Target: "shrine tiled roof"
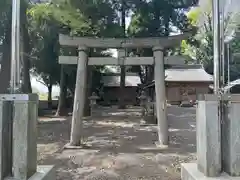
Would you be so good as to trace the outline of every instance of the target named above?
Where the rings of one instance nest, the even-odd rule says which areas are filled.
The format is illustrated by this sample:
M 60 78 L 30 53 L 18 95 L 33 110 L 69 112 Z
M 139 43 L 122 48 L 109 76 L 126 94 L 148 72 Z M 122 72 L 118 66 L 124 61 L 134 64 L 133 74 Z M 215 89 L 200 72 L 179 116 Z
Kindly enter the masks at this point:
M 170 81 L 179 82 L 213 82 L 213 76 L 207 73 L 202 66 L 203 65 L 181 65 L 177 66 L 174 66 L 169 69 L 166 69 L 165 72 L 165 77 L 166 75 L 165 81 L 172 82 Z
M 168 82 L 213 82 L 213 76 L 207 73 L 204 69 L 202 65 L 175 65 L 177 66 L 173 66 L 170 68 L 165 70 L 165 81 Z M 119 73 L 114 75 L 106 75 L 102 77 L 102 81 L 105 87 L 119 87 L 120 85 L 120 77 Z M 136 74 L 135 76 L 133 73 L 130 75 L 126 75 L 125 82 L 126 86 L 137 86 L 142 83 L 141 82 L 140 77 Z M 145 86 L 150 86 L 154 85 L 154 80 L 153 82 Z
M 168 82 L 213 82 L 213 76 L 207 73 L 204 69 L 202 65 L 175 65 L 177 66 L 173 66 L 170 68 L 165 70 L 165 81 Z M 145 89 L 146 88 L 153 86 L 154 86 L 155 82 L 154 81 L 150 83 L 145 85 Z

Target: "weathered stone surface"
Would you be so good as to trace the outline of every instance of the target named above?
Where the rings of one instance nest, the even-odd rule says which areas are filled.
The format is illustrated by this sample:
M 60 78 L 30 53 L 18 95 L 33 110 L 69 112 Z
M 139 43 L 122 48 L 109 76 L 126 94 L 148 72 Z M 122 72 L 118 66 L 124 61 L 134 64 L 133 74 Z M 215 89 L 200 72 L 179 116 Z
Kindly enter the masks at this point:
M 0 180 L 51 180 L 56 179 L 55 171 L 53 166 L 37 166 L 37 131 L 38 105 L 38 96 L 35 94 L 2 94 L 0 97 Z
M 167 114 L 166 109 L 167 111 L 166 100 L 166 94 L 165 83 L 162 82 L 165 82 L 164 62 L 164 56 L 161 47 L 155 47 L 153 48 L 154 54 L 155 63 L 154 66 L 154 77 L 155 81 L 156 105 L 156 112 L 158 124 L 158 140 L 157 144 L 165 146 L 169 144 L 169 136 L 168 127 Z
M 228 173 L 232 176 L 240 176 L 240 124 L 240 95 L 233 95 L 233 94 L 230 96 L 226 96 L 222 99 L 226 99 L 224 109 L 224 115 L 222 127 L 222 160 L 223 170 Z
M 79 56 L 77 68 L 77 73 L 75 90 L 74 103 L 73 107 L 72 120 L 71 132 L 70 139 L 70 144 L 74 145 L 79 144 L 81 144 L 82 136 L 82 121 L 84 110 L 84 103 L 82 102 L 85 102 L 85 95 L 87 84 L 86 86 L 87 68 L 87 62 L 88 60 L 86 51 L 85 53 L 86 48 L 84 47 L 80 47 L 78 48 L 79 52 Z
M 190 35 L 191 37 L 191 33 L 183 33 L 185 34 L 176 35 L 169 37 L 157 37 L 137 38 L 103 38 L 83 37 L 72 37 L 61 34 L 59 36 L 59 41 L 61 45 L 65 46 L 81 46 L 83 45 L 92 48 L 92 47 L 97 48 L 103 48 L 101 47 L 108 48 L 141 48 L 139 47 L 146 48 L 150 48 L 154 46 L 161 46 L 163 50 L 165 48 L 174 46 L 179 45 L 182 40 L 187 39 Z
M 84 180 L 119 180 L 121 179 L 119 175 L 112 171 L 102 171 L 96 170 L 96 171 L 85 177 Z
M 0 99 L 0 180 L 2 180 L 2 179 L 10 174 L 12 169 L 11 166 L 12 159 L 11 154 L 11 144 L 12 134 L 11 136 L 12 128 L 11 129 L 12 121 L 11 119 L 12 115 L 12 105 L 10 101 L 1 101 Z
M 213 177 L 218 176 L 221 171 L 221 135 L 220 122 L 218 114 L 218 108 L 219 104 L 218 97 L 215 95 L 201 95 L 200 97 L 199 95 L 198 103 L 196 111 L 197 131 L 197 157 L 198 169 L 206 176 L 208 176 Z
M 181 180 L 240 180 L 240 177 L 232 177 L 225 173 L 220 174 L 218 177 L 206 177 L 203 173 L 198 170 L 197 165 L 196 163 L 185 163 L 187 164 L 182 164 L 181 173 Z
M 56 178 L 56 172 L 54 166 L 42 165 L 37 167 L 37 172 L 33 175 L 27 180 L 55 180 Z M 22 179 L 17 179 L 12 177 L 8 177 L 3 180 L 20 180 Z
M 37 160 L 37 146 L 36 142 L 37 138 L 37 127 L 36 129 L 38 114 L 37 109 L 38 100 L 38 96 L 29 95 L 29 100 L 19 100 L 17 97 L 14 101 L 14 105 L 13 126 L 13 177 L 18 179 L 25 180 L 32 176 L 36 172 L 37 164 L 36 166 Z
M 37 166 L 37 171 L 33 176 L 28 179 L 30 180 L 55 180 L 56 178 L 56 171 L 54 167 L 55 166 L 47 165 L 40 165 L 42 166 Z

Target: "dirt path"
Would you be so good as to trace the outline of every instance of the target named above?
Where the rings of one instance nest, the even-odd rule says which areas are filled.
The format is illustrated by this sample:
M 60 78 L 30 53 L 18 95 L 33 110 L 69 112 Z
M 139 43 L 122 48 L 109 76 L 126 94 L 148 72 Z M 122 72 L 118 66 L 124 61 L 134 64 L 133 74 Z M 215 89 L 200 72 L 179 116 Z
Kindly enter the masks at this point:
M 122 180 L 180 180 L 180 163 L 190 161 L 195 159 L 195 112 L 194 108 L 188 108 L 170 107 L 168 111 L 168 117 L 170 125 L 170 137 L 171 145 L 169 149 L 165 150 L 160 150 L 156 148 L 155 143 L 157 139 L 156 126 L 145 124 L 135 111 L 122 112 L 105 112 L 105 115 L 111 113 L 116 116 L 90 119 L 84 120 L 84 132 L 85 136 L 84 140 L 88 147 L 80 150 L 67 150 L 61 151 L 62 148 L 68 141 L 70 129 L 70 118 L 50 119 L 41 119 L 39 126 L 38 151 L 38 158 L 39 164 L 55 164 L 57 169 L 58 180 L 75 180 L 79 179 L 88 180 L 113 180 L 117 179 Z

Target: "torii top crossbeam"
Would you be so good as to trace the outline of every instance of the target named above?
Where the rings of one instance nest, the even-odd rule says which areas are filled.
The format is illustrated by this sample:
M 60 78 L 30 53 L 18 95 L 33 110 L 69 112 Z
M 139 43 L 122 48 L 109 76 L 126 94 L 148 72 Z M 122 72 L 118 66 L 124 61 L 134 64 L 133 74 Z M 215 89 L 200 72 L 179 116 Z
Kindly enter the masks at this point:
M 60 45 L 67 46 L 77 46 L 75 47 L 81 46 L 85 46 L 91 48 L 146 48 L 161 47 L 163 48 L 172 47 L 180 44 L 181 41 L 188 38 L 190 35 L 190 33 L 185 33 L 183 34 L 165 37 L 157 37 L 137 38 L 104 38 L 84 37 L 72 37 L 65 35 L 61 34 L 59 35 L 59 39 Z

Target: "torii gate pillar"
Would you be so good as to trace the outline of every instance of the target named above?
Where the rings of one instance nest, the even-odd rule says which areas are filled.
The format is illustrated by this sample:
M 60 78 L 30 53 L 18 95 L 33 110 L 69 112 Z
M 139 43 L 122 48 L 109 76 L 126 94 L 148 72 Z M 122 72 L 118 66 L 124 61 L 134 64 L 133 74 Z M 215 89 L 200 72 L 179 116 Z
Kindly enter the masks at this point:
M 71 133 L 70 141 L 70 145 L 74 146 L 79 145 L 81 144 L 82 136 L 82 125 L 83 127 L 82 122 L 84 107 L 86 86 L 87 75 L 87 71 L 88 57 L 86 52 L 87 48 L 83 46 L 77 48 L 79 52 L 78 54 L 77 71 L 76 80 L 75 91 L 74 102 L 72 118 Z
M 163 48 L 159 47 L 155 47 L 153 48 L 154 56 L 154 76 L 155 82 L 156 102 L 156 110 L 158 126 L 158 140 L 157 145 L 160 146 L 167 146 L 169 142 L 168 139 L 168 126 L 166 108 L 166 99 L 165 80 L 164 60 Z

